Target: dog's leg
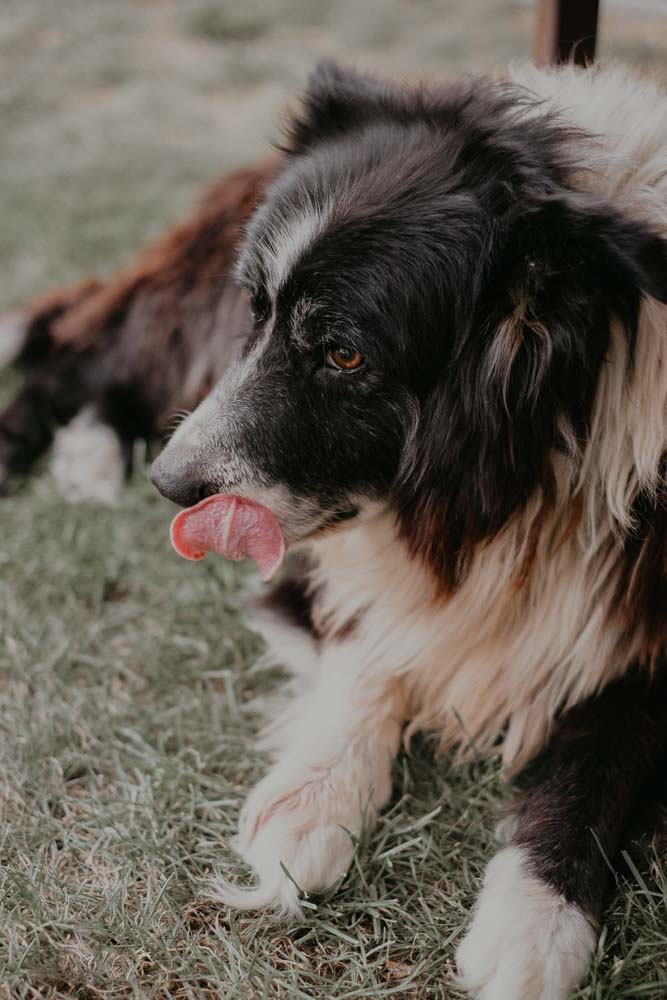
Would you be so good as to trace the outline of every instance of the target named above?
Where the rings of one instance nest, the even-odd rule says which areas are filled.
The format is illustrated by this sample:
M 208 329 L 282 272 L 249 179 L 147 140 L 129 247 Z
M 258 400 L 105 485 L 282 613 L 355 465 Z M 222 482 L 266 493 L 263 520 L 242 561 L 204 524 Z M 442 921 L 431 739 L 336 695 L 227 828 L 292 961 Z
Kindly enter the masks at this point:
M 391 763 L 399 748 L 404 712 L 403 698 L 397 681 L 367 680 L 360 669 L 356 643 L 351 638 L 326 644 L 321 651 L 318 668 L 274 730 L 274 745 L 279 748 L 274 766 L 250 795 L 242 811 L 236 849 L 256 871 L 258 883 L 253 889 L 240 889 L 221 880 L 214 884 L 213 895 L 222 902 L 241 908 L 276 907 L 288 912 L 299 912 L 299 887 L 306 891 L 324 890 L 346 872 L 354 851 L 354 836 L 374 823 L 378 812 L 389 799 L 391 787 Z
M 0 494 L 7 490 L 12 477 L 26 475 L 51 445 L 56 428 L 72 419 L 85 400 L 80 362 L 71 348 L 57 344 L 55 328 L 71 311 L 86 304 L 101 286 L 98 282 L 88 280 L 71 287 L 52 292 L 22 310 L 0 317 L 0 368 L 17 361 L 27 373 L 24 383 L 14 397 L 0 414 Z
M 561 719 L 547 748 L 522 776 L 525 788 L 514 805 L 509 844 L 489 863 L 469 931 L 459 947 L 457 957 L 462 984 L 480 1000 L 563 1000 L 578 984 L 590 962 L 598 934 L 601 909 L 609 876 L 608 859 L 613 859 L 644 787 L 650 782 L 665 743 L 667 728 L 667 680 L 659 678 L 654 684 L 637 675 L 608 687 L 601 695 L 574 708 Z
M 36 462 L 50 447 L 56 426 L 72 419 L 81 404 L 80 386 L 76 379 L 68 377 L 65 367 L 54 364 L 50 370 L 41 370 L 30 375 L 16 396 L 0 414 L 0 494 L 7 490 L 13 477 L 26 475 Z
M 90 500 L 101 504 L 113 504 L 117 499 L 125 478 L 128 461 L 118 435 L 110 425 L 100 420 L 93 406 L 86 406 L 67 425 L 56 432 L 50 462 L 50 468 L 60 495 L 70 502 Z

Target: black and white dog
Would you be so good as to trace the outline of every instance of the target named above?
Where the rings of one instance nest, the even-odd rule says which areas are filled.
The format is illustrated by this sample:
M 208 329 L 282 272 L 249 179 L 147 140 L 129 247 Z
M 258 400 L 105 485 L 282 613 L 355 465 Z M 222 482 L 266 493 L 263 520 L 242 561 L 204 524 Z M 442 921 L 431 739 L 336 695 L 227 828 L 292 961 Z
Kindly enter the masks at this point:
M 331 885 L 348 865 L 365 802 L 367 824 L 389 800 L 391 764 L 404 738 L 418 727 L 441 732 L 443 745 L 500 749 L 509 772 L 523 775 L 504 847 L 491 862 L 458 962 L 464 987 L 483 1000 L 559 1000 L 579 982 L 594 948 L 611 858 L 643 801 L 658 789 L 667 769 L 667 95 L 617 69 L 539 71 L 527 66 L 502 83 L 472 80 L 462 85 L 403 89 L 324 65 L 314 75 L 263 198 L 247 227 L 237 275 L 252 299 L 254 322 L 226 282 L 219 295 L 233 296 L 234 311 L 218 307 L 209 281 L 205 315 L 226 317 L 224 339 L 245 341 L 243 354 L 178 430 L 152 470 L 160 491 L 188 508 L 221 493 L 267 511 L 296 555 L 258 610 L 257 623 L 277 657 L 293 669 L 295 698 L 270 730 L 276 762 L 244 806 L 238 848 L 257 873 L 257 887 L 245 891 L 221 882 L 217 896 L 233 906 L 299 909 L 298 894 L 280 862 L 307 891 Z M 206 241 L 194 255 L 190 231 L 182 230 L 177 257 L 181 270 L 207 260 Z M 132 285 L 132 296 L 173 288 L 174 266 Z M 148 312 L 115 295 L 103 316 L 133 317 L 135 332 Z M 7 451 L 27 422 L 15 407 Z M 208 323 L 208 340 L 217 344 L 220 323 Z M 215 223 L 196 231 L 215 241 Z
M 667 763 L 667 511 L 667 98 L 655 85 L 630 79 L 621 69 L 520 71 L 509 80 L 407 90 L 324 65 L 315 73 L 286 142 L 286 160 L 248 225 L 237 273 L 253 302 L 254 330 L 240 359 L 177 432 L 153 468 L 161 492 L 187 507 L 212 494 L 231 493 L 263 505 L 278 519 L 288 545 L 309 553 L 267 599 L 260 626 L 278 656 L 295 670 L 297 693 L 286 716 L 272 724 L 275 764 L 247 800 L 240 825 L 239 850 L 257 872 L 257 887 L 245 891 L 221 883 L 219 898 L 235 906 L 298 909 L 297 891 L 281 870 L 282 860 L 300 886 L 315 891 L 334 882 L 349 862 L 362 804 L 371 796 L 376 814 L 389 799 L 391 763 L 407 730 L 436 729 L 446 747 L 466 740 L 491 751 L 500 741 L 507 768 L 524 770 L 525 788 L 513 811 L 509 842 L 490 863 L 470 930 L 457 951 L 461 979 L 469 992 L 486 1000 L 556 1000 L 579 982 L 594 949 L 607 873 L 605 855 L 613 855 L 642 797 Z

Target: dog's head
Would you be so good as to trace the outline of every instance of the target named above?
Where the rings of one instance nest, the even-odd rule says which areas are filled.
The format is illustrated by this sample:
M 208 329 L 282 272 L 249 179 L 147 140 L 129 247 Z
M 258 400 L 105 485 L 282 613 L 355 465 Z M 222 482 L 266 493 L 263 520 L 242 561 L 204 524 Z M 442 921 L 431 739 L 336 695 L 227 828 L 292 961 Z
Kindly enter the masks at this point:
M 579 152 L 592 140 L 571 132 L 514 88 L 478 82 L 441 90 L 400 89 L 325 65 L 316 71 L 288 135 L 283 166 L 249 224 L 237 273 L 250 298 L 255 322 L 243 356 L 176 433 L 154 467 L 155 481 L 164 494 L 188 506 L 210 493 L 230 492 L 259 501 L 276 514 L 289 544 L 308 538 L 378 506 L 392 508 L 407 542 L 448 584 L 455 582 L 465 551 L 496 533 L 538 488 L 549 494 L 553 453 L 581 448 L 614 314 L 632 331 L 642 292 L 667 301 L 667 247 L 647 226 L 576 190 L 571 181 Z

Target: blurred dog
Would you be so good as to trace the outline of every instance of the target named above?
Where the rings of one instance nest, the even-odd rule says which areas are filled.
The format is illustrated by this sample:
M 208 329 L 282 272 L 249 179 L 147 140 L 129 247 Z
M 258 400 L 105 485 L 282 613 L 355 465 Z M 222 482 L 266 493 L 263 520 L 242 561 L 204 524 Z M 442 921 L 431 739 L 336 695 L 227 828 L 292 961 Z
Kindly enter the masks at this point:
M 246 229 L 236 275 L 251 304 L 252 319 L 230 282 L 207 292 L 212 318 L 188 359 L 207 355 L 223 301 L 237 302 L 208 371 L 211 382 L 235 355 L 223 378 L 178 429 L 152 470 L 160 491 L 185 506 L 234 493 L 278 520 L 287 544 L 302 553 L 257 608 L 256 622 L 276 656 L 293 669 L 295 697 L 270 732 L 276 762 L 243 807 L 237 848 L 258 873 L 257 886 L 244 890 L 219 882 L 217 897 L 233 906 L 299 908 L 297 885 L 314 892 L 333 883 L 350 861 L 364 806 L 367 825 L 391 797 L 391 760 L 415 728 L 436 729 L 448 745 L 500 751 L 509 770 L 522 772 L 521 791 L 502 829 L 509 842 L 490 863 L 471 926 L 457 953 L 461 983 L 482 1000 L 557 1000 L 576 987 L 593 953 L 611 858 L 643 801 L 664 778 L 667 755 L 667 523 L 665 478 L 667 437 L 667 97 L 658 87 L 614 69 L 541 71 L 526 67 L 503 84 L 475 79 L 456 86 L 400 88 L 324 65 L 313 76 L 271 180 Z M 169 338 L 193 285 L 170 280 L 164 329 L 150 332 L 152 361 L 172 365 Z M 129 336 L 148 339 L 152 313 L 138 307 Z M 190 365 L 174 363 L 174 384 Z M 112 419 L 95 400 L 97 418 Z M 143 402 L 141 376 L 133 386 Z
M 133 268 L 109 281 L 90 280 L 50 294 L 0 321 L 0 365 L 16 359 L 28 376 L 16 397 L 0 415 L 0 491 L 9 489 L 55 443 L 52 464 L 61 492 L 70 499 L 113 500 L 130 466 L 136 440 L 152 441 L 167 433 L 176 414 L 192 410 L 225 371 L 252 326 L 248 298 L 233 280 L 232 269 L 243 228 L 263 187 L 274 171 L 275 160 L 226 176 L 206 194 L 192 217 L 142 253 Z

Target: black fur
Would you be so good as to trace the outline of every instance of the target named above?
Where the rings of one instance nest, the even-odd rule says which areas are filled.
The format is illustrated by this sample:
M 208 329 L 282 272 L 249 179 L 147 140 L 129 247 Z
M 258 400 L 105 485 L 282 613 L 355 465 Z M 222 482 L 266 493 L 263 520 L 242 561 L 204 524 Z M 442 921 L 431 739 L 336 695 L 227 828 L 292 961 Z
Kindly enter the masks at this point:
M 577 905 L 595 920 L 599 918 L 605 891 L 610 879 L 610 862 L 614 862 L 624 837 L 635 830 L 636 813 L 646 813 L 648 802 L 664 795 L 664 769 L 667 751 L 667 675 L 663 669 L 652 679 L 644 670 L 634 669 L 622 680 L 566 713 L 559 721 L 547 747 L 518 780 L 524 788 L 514 807 L 518 827 L 511 842 L 527 850 L 533 872 L 569 902 Z
M 252 299 L 256 326 L 246 347 L 247 375 L 221 383 L 214 398 L 220 409 L 220 423 L 208 412 L 213 437 L 194 458 L 194 468 L 225 468 L 224 453 L 243 458 L 263 486 L 287 488 L 295 511 L 319 512 L 297 539 L 307 538 L 333 508 L 357 507 L 377 497 L 394 510 L 408 546 L 428 567 L 444 592 L 457 589 L 475 549 L 492 538 L 537 494 L 546 513 L 555 496 L 554 453 L 567 452 L 575 468 L 588 436 L 591 411 L 614 319 L 626 330 L 630 366 L 642 294 L 667 302 L 667 246 L 644 220 L 629 219 L 575 186 L 578 151 L 587 140 L 545 113 L 522 119 L 529 97 L 510 87 L 479 83 L 440 90 L 400 90 L 326 66 L 315 75 L 285 147 L 288 159 L 249 225 L 238 272 Z M 667 691 L 663 662 L 665 622 L 658 622 L 666 577 L 663 548 L 656 536 L 664 522 L 662 495 L 637 498 L 637 537 L 628 541 L 627 591 L 617 603 L 646 618 L 647 656 L 628 677 L 562 716 L 546 749 L 524 776 L 513 843 L 528 852 L 534 874 L 597 921 L 608 877 L 605 856 L 613 856 L 666 751 Z M 305 205 L 325 220 L 277 279 L 275 258 L 266 249 L 298 229 Z M 339 344 L 361 353 L 366 362 L 352 373 L 331 369 L 326 353 Z M 211 491 L 232 490 L 239 484 L 221 472 L 206 481 Z M 649 655 L 659 672 L 653 683 L 642 671 Z M 178 469 L 177 448 L 160 461 Z
M 251 604 L 251 610 L 255 608 L 272 613 L 292 627 L 305 630 L 313 639 L 318 640 L 322 637 L 321 629 L 315 619 L 314 609 L 316 595 L 310 581 L 311 562 L 305 554 L 290 556 L 287 568 L 277 583 L 267 591 L 255 598 Z
M 553 497 L 553 450 L 579 451 L 586 438 L 591 407 L 608 344 L 611 317 L 621 318 L 632 341 L 642 292 L 667 301 L 667 247 L 643 220 L 628 219 L 573 185 L 579 147 L 587 141 L 547 113 L 522 120 L 529 97 L 514 87 L 488 83 L 408 92 L 324 65 L 313 77 L 302 112 L 293 122 L 286 148 L 290 158 L 251 222 L 239 272 L 256 306 L 256 331 L 251 345 L 271 328 L 256 381 L 243 392 L 251 416 L 233 448 L 242 450 L 269 482 L 279 482 L 328 510 L 331 498 L 341 505 L 354 496 L 391 498 L 410 548 L 428 562 L 445 589 L 455 588 L 475 547 L 493 536 L 538 491 L 547 507 Z M 306 203 L 329 213 L 323 230 L 294 263 L 272 302 L 264 247 Z M 362 352 L 368 364 L 356 374 L 330 372 L 322 362 L 328 345 L 342 342 Z M 269 426 L 261 418 L 268 407 L 273 413 Z

